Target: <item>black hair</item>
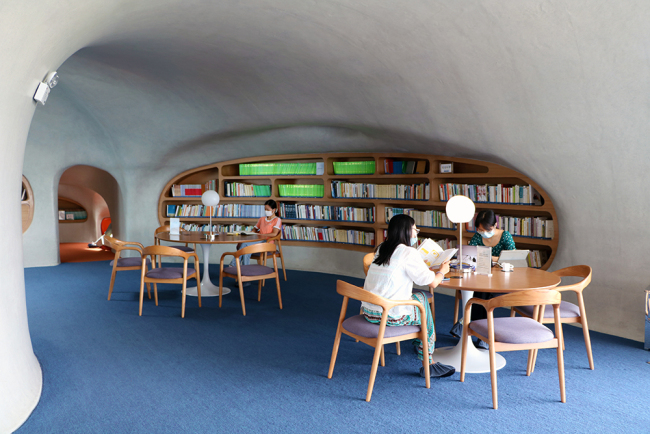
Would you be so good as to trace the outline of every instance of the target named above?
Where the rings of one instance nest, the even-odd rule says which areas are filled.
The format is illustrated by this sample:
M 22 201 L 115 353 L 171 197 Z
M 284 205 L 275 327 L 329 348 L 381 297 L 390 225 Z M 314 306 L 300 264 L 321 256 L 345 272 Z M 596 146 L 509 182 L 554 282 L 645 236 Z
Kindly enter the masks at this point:
M 388 265 L 391 257 L 395 250 L 400 244 L 404 244 L 410 247 L 410 241 L 413 227 L 415 224 L 415 220 L 410 216 L 404 214 L 400 214 L 392 217 L 389 222 L 387 238 L 384 242 L 379 245 L 378 250 L 379 253 L 373 262 L 378 265 Z
M 264 205 L 268 205 L 272 210 L 276 210 L 277 212 L 278 207 L 276 201 L 271 199 L 268 199 L 264 204 Z
M 493 210 L 483 210 L 485 211 L 480 211 L 475 219 L 475 228 L 477 231 L 479 226 L 481 226 L 486 230 L 490 231 L 494 227 L 497 222 L 496 217 Z

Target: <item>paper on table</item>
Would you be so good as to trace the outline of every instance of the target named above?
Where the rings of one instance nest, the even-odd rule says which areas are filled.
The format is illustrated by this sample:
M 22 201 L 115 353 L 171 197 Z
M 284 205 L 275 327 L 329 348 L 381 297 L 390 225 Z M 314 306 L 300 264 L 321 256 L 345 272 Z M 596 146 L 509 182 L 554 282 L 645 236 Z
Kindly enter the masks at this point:
M 424 261 L 429 268 L 438 267 L 447 260 L 451 259 L 458 249 L 451 249 L 443 250 L 437 243 L 430 239 L 425 239 L 420 245 L 417 250 L 421 255 Z
M 476 246 L 477 254 L 477 259 L 476 274 L 487 275 L 491 275 L 491 247 Z
M 180 219 L 178 218 L 171 218 L 170 221 L 170 234 L 173 235 L 179 235 L 180 233 Z
M 227 235 L 243 235 L 241 234 L 248 235 L 257 235 L 257 233 L 256 232 L 248 231 L 237 231 L 233 232 L 227 232 Z

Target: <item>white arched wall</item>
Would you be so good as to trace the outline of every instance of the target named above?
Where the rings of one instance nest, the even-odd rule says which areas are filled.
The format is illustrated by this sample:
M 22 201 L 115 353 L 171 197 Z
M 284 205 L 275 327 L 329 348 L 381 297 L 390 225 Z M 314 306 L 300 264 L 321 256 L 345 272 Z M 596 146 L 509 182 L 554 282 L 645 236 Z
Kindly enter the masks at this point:
M 61 172 L 73 164 L 93 165 L 111 173 L 122 188 L 123 237 L 149 244 L 160 187 L 176 173 L 205 163 L 247 156 L 298 152 L 386 150 L 454 155 L 500 162 L 532 177 L 551 195 L 560 219 L 560 245 L 554 268 L 585 262 L 594 268 L 594 278 L 586 299 L 592 328 L 639 340 L 642 335 L 641 291 L 646 288 L 650 273 L 632 258 L 643 258 L 648 229 L 642 223 L 649 206 L 642 196 L 648 156 L 650 75 L 648 59 L 650 4 L 642 1 L 605 1 L 542 0 L 527 2 L 472 1 L 468 2 L 422 1 L 378 5 L 372 1 L 314 2 L 287 0 L 280 4 L 257 0 L 211 4 L 188 0 L 135 0 L 117 5 L 97 0 L 62 3 L 10 0 L 3 3 L 0 25 L 5 36 L 0 42 L 1 73 L 0 98 L 0 183 L 18 190 L 24 158 L 26 177 L 44 179 L 39 191 L 54 197 Z M 27 325 L 20 245 L 20 208 L 9 187 L 0 192 L 5 208 L 0 217 L 0 280 L 0 432 L 15 429 L 36 405 L 41 387 L 40 369 L 32 350 Z M 61 71 L 61 82 L 30 124 L 35 107 L 31 98 L 38 82 L 52 69 Z M 38 258 L 40 265 L 58 263 L 56 251 L 35 247 L 34 222 L 24 237 L 26 258 Z M 305 266 L 316 269 L 339 251 L 312 250 Z

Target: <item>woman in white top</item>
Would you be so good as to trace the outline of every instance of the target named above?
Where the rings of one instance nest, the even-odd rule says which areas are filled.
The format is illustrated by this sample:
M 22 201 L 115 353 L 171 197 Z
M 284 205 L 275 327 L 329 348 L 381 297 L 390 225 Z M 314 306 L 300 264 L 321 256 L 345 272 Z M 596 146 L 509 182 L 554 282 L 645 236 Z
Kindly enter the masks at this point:
M 435 342 L 435 333 L 431 315 L 430 306 L 424 293 L 417 291 L 413 294 L 413 284 L 426 285 L 432 288 L 437 287 L 449 270 L 449 265 L 446 261 L 437 272 L 429 270 L 417 250 L 413 247 L 417 242 L 418 230 L 412 217 L 403 214 L 394 216 L 389 223 L 387 239 L 378 248 L 374 259 L 369 269 L 364 285 L 364 289 L 386 298 L 394 300 L 404 300 L 413 299 L 422 303 L 426 311 L 426 320 L 428 336 L 429 361 L 432 365 L 430 371 L 432 377 L 443 377 L 451 375 L 455 372 L 454 367 L 435 363 L 432 358 Z M 410 325 L 418 325 L 422 323 L 420 311 L 416 306 L 396 306 L 389 311 L 387 326 Z M 363 314 L 368 322 L 379 323 L 381 319 L 382 307 L 370 303 L 362 302 Z M 413 342 L 417 345 L 418 357 L 422 359 L 422 343 L 417 339 Z M 425 368 L 421 368 L 421 376 Z

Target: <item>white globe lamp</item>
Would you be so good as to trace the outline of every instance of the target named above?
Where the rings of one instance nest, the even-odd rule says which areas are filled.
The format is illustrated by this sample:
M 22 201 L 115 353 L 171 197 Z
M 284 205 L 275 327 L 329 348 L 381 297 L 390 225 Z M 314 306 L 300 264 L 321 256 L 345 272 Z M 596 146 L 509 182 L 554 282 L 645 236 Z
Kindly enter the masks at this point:
M 469 222 L 474 218 L 475 206 L 471 199 L 466 196 L 460 195 L 456 195 L 449 199 L 446 206 L 446 213 L 449 220 L 454 223 L 458 224 L 460 228 L 459 247 L 459 261 L 458 259 L 459 269 L 463 272 L 469 272 L 469 269 L 465 269 L 462 265 L 462 240 L 463 224 Z M 462 278 L 463 274 L 461 273 L 460 275 L 451 277 L 458 278 Z
M 214 213 L 214 208 L 219 204 L 220 200 L 220 196 L 216 191 L 212 190 L 207 190 L 202 194 L 201 199 L 204 206 L 211 207 L 209 211 L 210 221 L 210 231 L 209 229 L 210 238 L 213 239 L 213 234 L 212 227 L 211 218 Z

